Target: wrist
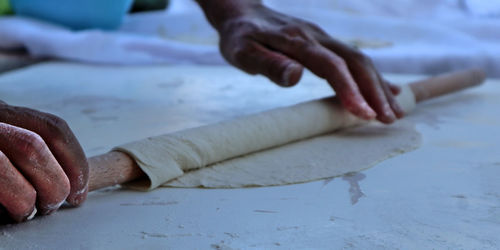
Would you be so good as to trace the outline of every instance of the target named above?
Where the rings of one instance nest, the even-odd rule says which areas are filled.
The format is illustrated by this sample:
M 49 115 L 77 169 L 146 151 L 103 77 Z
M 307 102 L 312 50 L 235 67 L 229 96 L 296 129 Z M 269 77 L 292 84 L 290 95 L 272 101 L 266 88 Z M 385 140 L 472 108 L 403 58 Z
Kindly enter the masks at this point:
M 230 20 L 244 16 L 258 9 L 263 7 L 261 0 L 196 0 L 204 12 L 206 17 L 213 27 L 218 30 L 224 25 L 224 23 Z

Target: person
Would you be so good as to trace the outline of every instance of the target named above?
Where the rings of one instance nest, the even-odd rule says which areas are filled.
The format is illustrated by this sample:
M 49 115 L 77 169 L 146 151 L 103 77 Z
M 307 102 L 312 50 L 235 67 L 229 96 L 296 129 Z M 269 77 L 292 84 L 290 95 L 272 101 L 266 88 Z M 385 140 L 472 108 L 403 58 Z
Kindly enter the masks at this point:
M 394 97 L 400 90 L 383 79 L 369 58 L 358 50 L 336 40 L 314 24 L 283 14 L 264 6 L 261 0 L 197 0 L 211 25 L 217 30 L 220 37 L 220 51 L 227 61 L 234 66 L 250 74 L 262 74 L 280 86 L 289 87 L 298 83 L 305 68 L 326 81 L 335 91 L 346 109 L 358 117 L 369 120 L 375 119 L 388 124 L 403 116 L 403 112 Z M 0 101 L 0 203 L 11 218 L 18 222 L 26 220 L 38 210 L 38 214 L 49 214 L 57 210 L 64 201 L 74 206 L 80 206 L 85 200 L 87 195 L 89 171 L 87 160 L 80 144 L 65 121 L 56 116 L 27 108 L 11 106 Z

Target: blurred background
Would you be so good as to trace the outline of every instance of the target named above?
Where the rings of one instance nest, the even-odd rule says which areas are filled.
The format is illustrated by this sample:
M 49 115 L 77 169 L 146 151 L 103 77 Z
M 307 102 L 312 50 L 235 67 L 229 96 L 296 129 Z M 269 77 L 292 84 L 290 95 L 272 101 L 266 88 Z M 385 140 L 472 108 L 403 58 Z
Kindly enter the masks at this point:
M 226 64 L 218 52 L 218 37 L 195 2 L 191 0 L 96 0 L 76 1 L 54 0 L 0 0 L 0 71 L 46 60 L 66 60 L 97 64 L 142 65 L 167 64 Z M 500 0 L 395 0 L 391 1 L 377 0 L 368 1 L 356 0 L 264 0 L 265 4 L 278 11 L 316 23 L 332 36 L 360 48 L 373 59 L 378 69 L 384 72 L 399 73 L 419 73 L 432 74 L 470 67 L 477 67 L 485 69 L 490 77 L 500 77 Z

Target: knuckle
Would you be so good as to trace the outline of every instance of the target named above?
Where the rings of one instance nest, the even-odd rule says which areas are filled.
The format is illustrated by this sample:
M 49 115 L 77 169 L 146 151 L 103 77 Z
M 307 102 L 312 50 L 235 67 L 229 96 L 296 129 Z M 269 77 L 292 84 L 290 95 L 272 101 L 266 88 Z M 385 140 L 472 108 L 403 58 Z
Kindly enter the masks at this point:
M 51 125 L 55 127 L 65 129 L 63 128 L 68 128 L 68 123 L 67 125 L 66 121 L 59 117 L 55 115 L 49 114 L 46 115 L 47 122 Z
M 307 22 L 306 24 L 310 29 L 314 31 L 323 33 L 324 32 L 321 27 L 316 24 Z
M 284 26 L 280 28 L 280 31 L 287 34 L 294 35 L 299 35 L 303 33 L 302 27 L 298 26 L 300 25 L 292 24 L 287 24 L 289 25 L 284 25 Z
M 36 154 L 42 151 L 47 146 L 42 138 L 42 137 L 35 133 L 31 131 L 26 130 L 20 135 L 17 142 L 18 142 L 17 146 L 25 152 L 28 153 L 32 154 Z
M 249 20 L 245 18 L 238 18 L 230 21 L 225 24 L 223 28 L 223 31 L 228 32 L 237 32 L 240 34 L 251 34 L 262 31 L 262 27 L 257 24 L 256 22 Z
M 66 121 L 59 117 L 54 115 L 48 114 L 46 114 L 43 118 L 44 121 L 48 130 L 49 136 L 54 139 L 59 140 L 67 140 L 68 134 L 71 131 Z
M 356 51 L 352 52 L 351 57 L 352 58 L 359 64 L 365 66 L 371 66 L 372 64 L 372 60 L 367 56 L 358 50 L 354 50 Z
M 330 58 L 332 64 L 338 69 L 345 69 L 347 68 L 347 64 L 345 60 L 341 57 L 335 55 Z
M 282 27 L 280 30 L 280 34 L 284 34 L 287 39 L 287 40 L 300 39 L 300 41 L 306 42 L 310 42 L 314 40 L 313 38 L 305 28 L 299 25 L 295 24 L 290 24 L 292 25 L 287 25 Z
M 286 39 L 291 47 L 295 48 L 300 51 L 301 50 L 306 50 L 314 45 L 309 41 L 300 37 L 293 37 Z
M 255 47 L 250 44 L 250 43 L 245 42 L 238 45 L 233 48 L 231 53 L 232 57 L 235 62 L 240 63 L 244 61 L 248 56 L 250 54 L 254 51 L 255 51 Z

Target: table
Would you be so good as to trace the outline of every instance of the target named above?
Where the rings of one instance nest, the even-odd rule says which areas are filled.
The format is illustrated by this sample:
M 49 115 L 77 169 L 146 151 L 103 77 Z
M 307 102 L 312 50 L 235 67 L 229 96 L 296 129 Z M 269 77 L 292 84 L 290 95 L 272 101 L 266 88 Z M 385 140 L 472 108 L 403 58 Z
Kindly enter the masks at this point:
M 91 193 L 83 206 L 77 209 L 65 208 L 50 216 L 40 217 L 23 224 L 0 226 L 0 249 L 62 249 L 71 248 L 94 249 L 293 249 L 397 249 L 496 249 L 500 247 L 500 142 L 498 106 L 500 102 L 500 81 L 490 80 L 481 87 L 423 103 L 406 119 L 415 122 L 424 139 L 419 149 L 385 161 L 370 169 L 353 175 L 302 184 L 274 187 L 234 189 L 198 189 L 162 188 L 149 192 L 139 192 L 113 187 Z M 56 114 L 67 120 L 89 156 L 106 152 L 116 145 L 145 137 L 215 122 L 233 117 L 333 94 L 325 82 L 307 73 L 297 87 L 284 89 L 275 86 L 263 77 L 247 75 L 227 66 L 174 66 L 132 67 L 94 66 L 66 63 L 41 63 L 28 68 L 0 75 L 0 99 L 12 104 L 28 106 Z M 424 77 L 405 75 L 385 75 L 392 81 L 402 83 Z

